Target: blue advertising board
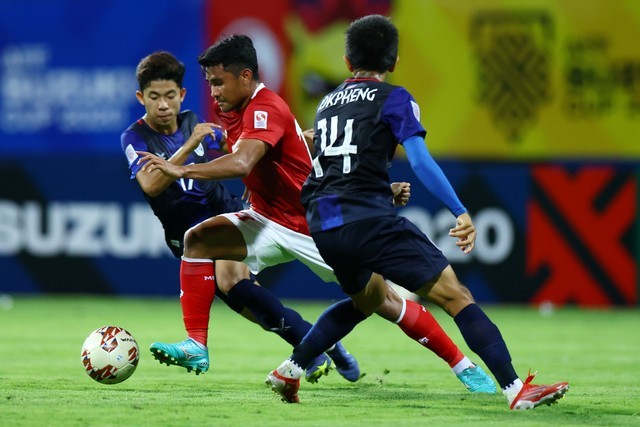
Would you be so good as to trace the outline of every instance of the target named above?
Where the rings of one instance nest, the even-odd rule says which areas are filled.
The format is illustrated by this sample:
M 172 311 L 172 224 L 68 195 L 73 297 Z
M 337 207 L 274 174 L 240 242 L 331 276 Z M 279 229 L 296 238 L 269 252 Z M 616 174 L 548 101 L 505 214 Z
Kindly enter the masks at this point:
M 157 0 L 152 3 L 117 0 L 105 2 L 83 2 L 71 0 L 48 1 L 44 0 L 0 1 L 0 155 L 5 156 L 17 153 L 44 154 L 63 152 L 83 156 L 92 153 L 114 153 L 120 150 L 118 143 L 120 132 L 144 112 L 134 96 L 136 88 L 135 67 L 140 59 L 157 50 L 168 50 L 186 64 L 187 70 L 184 83 L 188 93 L 184 107 L 202 111 L 203 81 L 196 57 L 203 51 L 203 35 L 202 0 L 175 1 L 171 0 Z

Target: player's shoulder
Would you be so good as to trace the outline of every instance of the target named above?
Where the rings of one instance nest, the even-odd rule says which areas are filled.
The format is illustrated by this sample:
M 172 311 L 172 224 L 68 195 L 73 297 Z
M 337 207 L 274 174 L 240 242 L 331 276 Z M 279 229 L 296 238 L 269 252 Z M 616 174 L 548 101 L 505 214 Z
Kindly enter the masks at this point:
M 178 115 L 178 121 L 181 123 L 185 123 L 191 126 L 192 128 L 196 124 L 202 121 L 198 115 L 194 112 L 191 110 L 182 110 Z
M 254 117 L 265 114 L 272 117 L 285 118 L 292 115 L 289 105 L 286 102 L 279 94 L 265 87 L 264 86 L 252 99 L 247 106 L 245 113 L 249 113 L 250 117 Z
M 140 135 L 143 131 L 146 126 L 143 119 L 140 118 L 134 122 L 127 127 L 121 134 L 121 140 L 129 139 L 134 135 Z
M 387 87 L 387 93 L 388 91 L 387 99 L 391 101 L 396 103 L 413 102 L 415 103 L 415 99 L 411 93 L 403 86 L 390 84 L 388 82 Z

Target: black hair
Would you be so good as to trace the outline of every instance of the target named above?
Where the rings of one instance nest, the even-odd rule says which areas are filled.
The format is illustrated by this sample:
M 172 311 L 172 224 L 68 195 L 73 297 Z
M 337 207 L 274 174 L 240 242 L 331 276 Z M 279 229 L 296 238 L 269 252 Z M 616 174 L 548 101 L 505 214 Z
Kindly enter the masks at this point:
M 238 34 L 220 38 L 216 43 L 205 50 L 198 58 L 198 62 L 203 69 L 221 64 L 224 70 L 232 73 L 237 77 L 243 69 L 248 69 L 252 71 L 254 80 L 259 80 L 259 74 L 257 56 L 252 40 L 248 36 Z
M 396 27 L 392 24 L 388 18 L 380 15 L 369 15 L 353 21 L 346 32 L 345 45 L 345 54 L 354 69 L 381 72 L 381 73 L 389 71 L 396 62 L 398 51 L 399 35 Z
M 185 72 L 185 65 L 170 53 L 165 51 L 158 51 L 147 56 L 140 61 L 136 69 L 136 76 L 140 90 L 143 91 L 150 85 L 152 81 L 161 80 L 165 80 L 174 81 L 180 89 L 183 87 L 183 80 Z

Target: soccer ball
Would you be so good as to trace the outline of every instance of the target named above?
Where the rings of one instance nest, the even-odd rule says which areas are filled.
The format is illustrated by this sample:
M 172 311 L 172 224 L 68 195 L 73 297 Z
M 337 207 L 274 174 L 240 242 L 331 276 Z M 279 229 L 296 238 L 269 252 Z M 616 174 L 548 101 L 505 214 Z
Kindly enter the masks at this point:
M 82 345 L 81 360 L 88 375 L 97 382 L 104 384 L 115 384 L 124 381 L 133 374 L 139 361 L 139 348 L 136 341 L 128 331 L 118 326 L 104 326 L 90 333 Z

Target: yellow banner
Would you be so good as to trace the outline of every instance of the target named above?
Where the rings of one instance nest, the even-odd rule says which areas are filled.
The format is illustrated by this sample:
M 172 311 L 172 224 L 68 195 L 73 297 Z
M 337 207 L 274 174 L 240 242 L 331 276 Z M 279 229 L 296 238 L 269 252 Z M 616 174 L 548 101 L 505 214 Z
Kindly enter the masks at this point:
M 467 159 L 525 160 L 562 158 L 640 159 L 640 0 L 397 0 L 390 2 L 389 14 L 400 31 L 400 63 L 388 80 L 406 87 L 416 98 L 421 108 L 423 125 L 428 129 L 427 144 L 434 155 Z M 313 111 L 322 92 L 327 92 L 348 75 L 342 60 L 344 31 L 349 21 L 337 21 L 311 33 L 294 17 L 286 23 L 295 49 L 288 74 L 305 86 L 301 89 L 294 87 L 289 97 L 296 113 L 307 126 L 312 123 Z

